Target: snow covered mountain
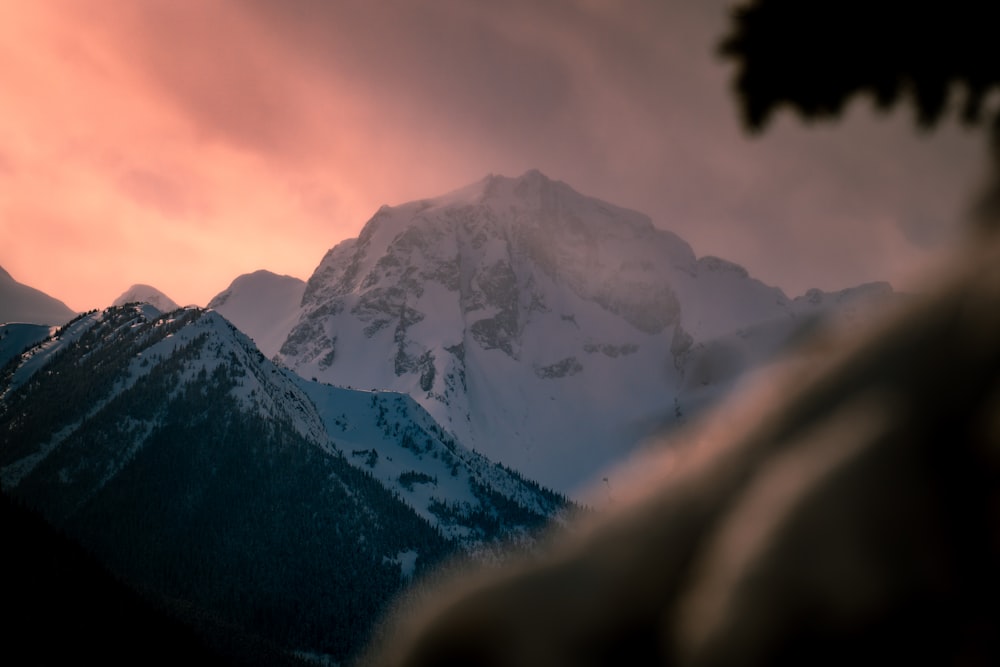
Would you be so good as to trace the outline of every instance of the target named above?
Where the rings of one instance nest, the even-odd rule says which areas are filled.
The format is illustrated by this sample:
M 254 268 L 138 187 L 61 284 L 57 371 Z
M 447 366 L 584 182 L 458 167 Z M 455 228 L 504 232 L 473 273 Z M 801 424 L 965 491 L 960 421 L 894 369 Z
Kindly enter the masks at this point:
M 162 292 L 154 287 L 144 284 L 134 284 L 119 296 L 111 305 L 119 306 L 131 303 L 147 303 L 154 306 L 163 313 L 171 312 L 180 308 L 180 306 Z
M 592 480 L 608 465 L 621 460 L 646 434 L 689 416 L 716 399 L 740 373 L 773 357 L 810 320 L 837 310 L 846 320 L 862 302 L 892 295 L 887 285 L 875 285 L 831 295 L 815 291 L 795 300 L 749 276 L 744 268 L 716 257 L 696 257 L 690 246 L 675 234 L 655 227 L 647 216 L 583 195 L 535 170 L 516 178 L 492 176 L 443 196 L 380 209 L 356 238 L 344 241 L 329 251 L 305 286 L 298 319 L 279 351 L 279 360 L 303 376 L 343 386 L 384 389 L 409 394 L 462 442 L 546 485 L 569 493 Z
M 18 282 L 0 266 L 0 324 L 16 322 L 43 325 L 60 325 L 72 319 L 76 313 L 69 308 L 62 302 L 36 289 Z
M 263 353 L 270 359 L 276 354 L 299 316 L 300 303 L 306 286 L 304 281 L 287 275 L 278 275 L 262 269 L 253 273 L 241 275 L 233 281 L 229 287 L 211 300 L 207 307 L 217 311 L 241 330 L 249 334 Z
M 409 397 L 388 392 L 354 391 L 307 381 L 267 360 L 246 336 L 216 312 L 190 308 L 164 315 L 146 303 L 84 314 L 25 352 L 14 356 L 0 371 L 0 480 L 4 489 L 90 549 L 119 577 L 288 649 L 326 654 L 343 661 L 360 643 L 391 597 L 428 567 L 456 554 L 491 555 L 499 542 L 512 539 L 530 546 L 536 531 L 568 508 L 565 499 L 463 447 Z

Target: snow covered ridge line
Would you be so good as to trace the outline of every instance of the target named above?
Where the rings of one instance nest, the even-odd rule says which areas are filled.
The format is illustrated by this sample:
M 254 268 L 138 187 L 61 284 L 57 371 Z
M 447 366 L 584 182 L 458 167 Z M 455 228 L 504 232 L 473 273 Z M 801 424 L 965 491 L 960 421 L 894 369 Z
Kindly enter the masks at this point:
M 256 382 L 248 386 L 241 382 L 230 393 L 245 407 L 281 414 L 291 409 L 297 413 L 313 412 L 310 420 L 292 420 L 302 435 L 317 443 L 325 443 L 327 438 L 309 401 L 292 391 L 293 384 L 281 374 L 263 381 L 264 374 L 277 372 L 247 337 L 221 316 L 197 307 L 185 307 L 165 314 L 147 303 L 130 303 L 82 315 L 39 344 L 34 346 L 5 368 L 10 380 L 5 379 L 2 390 L 9 392 L 23 385 L 41 370 L 60 381 L 60 375 L 86 375 L 75 382 L 63 379 L 63 384 L 84 387 L 85 391 L 65 397 L 66 414 L 85 418 L 102 410 L 105 405 L 190 346 L 198 349 L 210 339 L 212 349 L 187 364 L 178 380 L 178 387 L 190 381 L 194 375 L 215 372 L 222 363 L 237 363 L 255 376 Z M 58 364 L 62 357 L 71 358 L 70 364 Z M 166 402 L 172 395 L 151 397 Z
M 569 508 L 568 500 L 462 446 L 409 397 L 391 392 L 360 392 L 307 381 L 267 360 L 248 338 L 218 314 L 193 307 L 161 315 L 147 304 L 129 304 L 83 315 L 8 366 L 7 392 L 14 392 L 0 407 L 10 415 L 21 409 L 26 415 L 57 408 L 30 436 L 36 447 L 7 448 L 4 475 L 6 484 L 16 485 L 69 437 L 134 393 L 142 391 L 150 414 L 141 427 L 131 413 L 117 418 L 135 442 L 103 476 L 110 479 L 152 432 L 171 403 L 217 376 L 231 379 L 226 394 L 234 409 L 284 424 L 326 454 L 341 458 L 370 475 L 448 537 L 473 550 L 504 536 L 530 540 L 533 531 Z M 165 372 L 172 378 L 151 394 L 147 385 Z M 61 395 L 58 402 L 35 390 L 35 384 Z
M 142 349 L 160 338 L 168 338 L 198 316 L 197 311 L 183 312 L 150 320 L 159 313 L 140 303 L 84 313 L 8 363 L 0 376 L 0 421 L 3 425 L 0 453 L 0 478 L 7 487 L 16 486 L 70 436 L 80 429 L 119 395 L 134 384 L 147 364 L 131 365 Z M 34 425 L 27 428 L 19 428 L 20 421 Z
M 103 318 L 101 311 L 94 309 L 79 314 L 62 326 L 50 329 L 47 336 L 29 345 L 19 354 L 13 355 L 0 373 L 0 392 L 6 392 L 25 382 L 35 372 L 59 353 L 78 341 L 82 335 Z
M 343 663 L 394 594 L 442 561 L 459 556 L 493 560 L 512 543 L 533 550 L 538 531 L 573 509 L 566 499 L 465 447 L 408 396 L 392 392 L 351 390 L 308 381 L 266 359 L 252 341 L 217 313 L 192 307 L 163 315 L 146 304 L 131 304 L 86 314 L 5 366 L 0 414 L 0 476 L 4 489 L 93 550 L 115 573 L 291 649 L 330 654 Z

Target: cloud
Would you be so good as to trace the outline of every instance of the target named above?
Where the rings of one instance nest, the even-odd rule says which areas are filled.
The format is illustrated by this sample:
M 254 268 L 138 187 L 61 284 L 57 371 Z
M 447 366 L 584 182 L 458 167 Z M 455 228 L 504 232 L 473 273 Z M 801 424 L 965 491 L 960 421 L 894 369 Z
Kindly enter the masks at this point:
M 200 214 L 208 213 L 203 207 L 198 207 L 189 192 L 172 177 L 142 168 L 129 168 L 121 174 L 119 181 L 122 192 L 141 206 L 147 206 L 157 210 L 167 217 L 187 217 L 194 213 L 194 208 L 201 208 Z
M 55 0 L 12 8 L 0 30 L 3 169 L 12 186 L 0 194 L 0 232 L 36 228 L 38 238 L 22 238 L 20 251 L 0 250 L 0 264 L 73 305 L 98 305 L 134 282 L 152 283 L 181 301 L 205 302 L 239 273 L 264 268 L 305 278 L 328 247 L 356 233 L 377 207 L 440 194 L 495 172 L 515 175 L 534 167 L 586 193 L 642 211 L 691 242 L 698 254 L 719 254 L 746 265 L 752 274 L 796 294 L 811 286 L 834 288 L 872 279 L 900 279 L 954 239 L 957 219 L 983 161 L 982 138 L 948 125 L 930 137 L 918 137 L 905 113 L 885 118 L 856 106 L 839 125 L 809 127 L 782 115 L 765 136 L 751 141 L 743 135 L 729 87 L 730 70 L 713 53 L 726 27 L 725 2 L 671 3 L 550 0 L 387 2 L 304 0 L 205 0 L 199 3 Z M 85 282 L 74 276 L 72 248 L 59 248 L 58 269 L 33 267 L 33 257 L 56 253 L 42 226 L 58 220 L 64 232 L 70 227 L 107 239 L 109 273 Z M 160 255 L 126 266 L 119 257 L 153 253 L 163 246 L 187 253 L 184 276 Z

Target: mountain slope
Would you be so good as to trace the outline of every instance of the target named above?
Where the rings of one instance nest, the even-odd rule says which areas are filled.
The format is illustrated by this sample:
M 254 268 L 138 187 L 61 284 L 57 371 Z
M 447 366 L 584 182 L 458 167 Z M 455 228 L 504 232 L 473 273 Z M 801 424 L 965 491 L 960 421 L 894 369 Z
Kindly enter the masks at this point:
M 75 313 L 62 302 L 38 290 L 18 282 L 0 266 L 0 324 L 17 322 L 44 325 L 60 325 L 72 319 Z
M 166 609 L 132 591 L 98 563 L 90 553 L 55 529 L 42 518 L 0 493 L 0 523 L 4 528 L 4 567 L 0 577 L 4 593 L 4 654 L 23 664 L 79 664 L 125 665 L 139 662 L 155 665 L 198 664 L 226 665 L 267 664 L 296 664 L 259 643 L 248 645 L 246 654 L 219 649 L 246 640 L 246 636 L 234 636 L 219 628 L 196 628 L 190 623 L 183 623 Z M 155 645 L 155 656 L 148 652 Z
M 132 305 L 86 314 L 6 365 L 0 375 L 0 475 L 4 488 L 93 551 L 117 576 L 286 648 L 325 654 L 341 661 L 357 647 L 388 602 L 407 582 L 441 560 L 457 553 L 490 552 L 499 541 L 510 537 L 530 543 L 532 532 L 564 507 L 566 501 L 462 448 L 407 397 L 347 391 L 308 382 L 271 364 L 247 338 L 217 313 L 191 308 L 161 316 L 148 306 Z
M 608 465 L 622 459 L 648 432 L 691 416 L 732 384 L 732 376 L 691 378 L 693 361 L 715 360 L 711 342 L 757 326 L 759 341 L 745 358 L 756 365 L 779 349 L 819 312 L 810 301 L 795 300 L 749 276 L 744 268 L 715 257 L 697 258 L 689 245 L 671 232 L 655 228 L 647 216 L 582 195 L 534 170 L 516 178 L 493 176 L 443 196 L 380 209 L 357 237 L 331 248 L 305 286 L 299 320 L 280 349 L 280 360 L 303 376 L 347 386 L 388 389 L 409 394 L 463 442 L 549 486 L 568 493 L 596 477 Z

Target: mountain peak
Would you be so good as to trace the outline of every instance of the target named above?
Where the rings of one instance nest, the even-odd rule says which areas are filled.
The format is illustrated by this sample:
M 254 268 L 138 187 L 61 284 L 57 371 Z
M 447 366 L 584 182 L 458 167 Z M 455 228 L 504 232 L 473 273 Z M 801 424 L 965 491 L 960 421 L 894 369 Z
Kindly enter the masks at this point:
M 516 187 L 523 187 L 527 185 L 538 185 L 565 184 L 560 181 L 551 179 L 539 170 L 533 167 L 517 177 L 511 177 L 500 174 L 489 173 L 481 182 L 488 188 L 503 184 L 510 184 Z
M 156 288 L 146 284 L 133 284 L 114 301 L 112 305 L 117 306 L 125 305 L 127 303 L 139 302 L 148 303 L 164 313 L 171 312 L 180 308 L 180 306 L 162 292 Z
M 534 168 L 514 178 L 495 174 L 441 196 L 379 209 L 356 240 L 343 242 L 329 251 L 306 286 L 298 316 L 278 351 L 282 361 L 304 376 L 350 385 L 408 392 L 459 436 L 496 458 L 563 491 L 581 481 L 555 464 L 556 459 L 590 457 L 586 465 L 597 468 L 629 437 L 619 425 L 645 420 L 658 409 L 675 378 L 670 344 L 680 313 L 678 289 L 698 270 L 692 247 L 670 232 L 655 228 L 648 216 L 580 193 Z M 581 408 L 598 400 L 619 414 L 616 424 L 596 418 L 597 409 Z M 647 375 L 641 398 L 634 395 L 638 385 L 627 378 L 639 368 L 662 369 Z M 595 413 L 594 420 L 580 419 L 579 412 Z M 609 445 L 591 447 L 596 438 Z
M 508 227 L 529 227 L 577 236 L 581 234 L 588 236 L 624 233 L 629 236 L 650 234 L 655 229 L 648 215 L 580 193 L 565 182 L 551 178 L 537 169 L 530 169 L 519 176 L 513 177 L 492 173 L 475 182 L 436 197 L 408 202 L 397 206 L 383 206 L 368 223 L 373 227 L 383 227 L 382 233 L 394 237 L 417 221 L 430 219 L 445 210 L 454 212 L 445 216 L 454 218 L 456 210 L 472 207 L 492 211 L 488 217 Z M 678 238 L 674 237 L 679 246 L 680 255 L 694 259 L 689 246 Z M 359 239 L 369 236 L 364 229 Z M 386 228 L 386 220 L 395 220 Z
M 297 320 L 299 307 L 306 284 L 300 279 L 263 270 L 258 271 L 237 277 L 228 288 L 214 297 L 208 304 L 208 308 L 215 310 L 241 330 L 254 332 L 253 337 L 257 345 L 266 356 L 271 357 L 277 352 L 288 333 Z

